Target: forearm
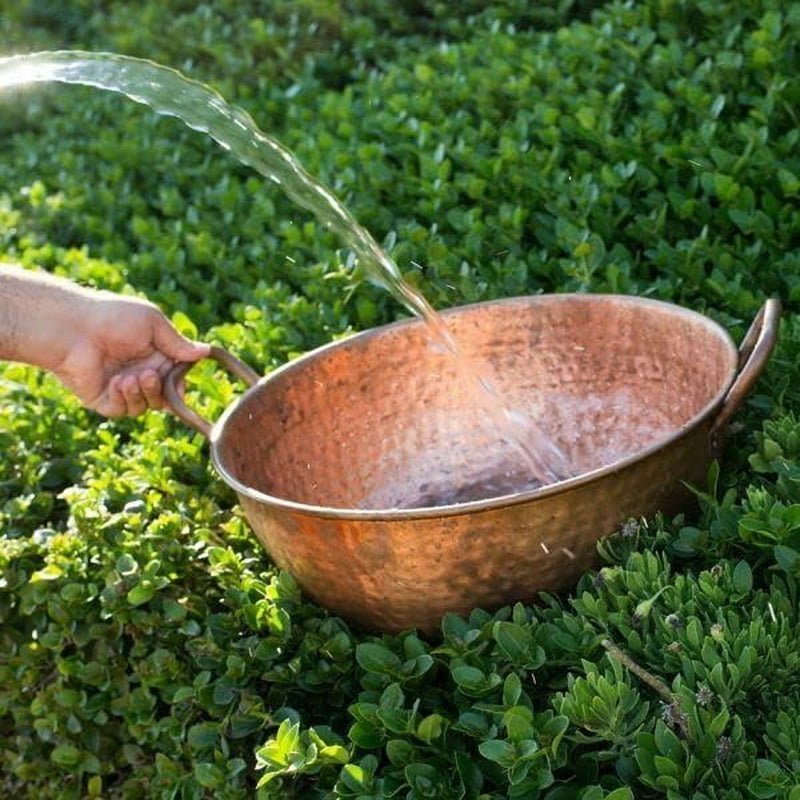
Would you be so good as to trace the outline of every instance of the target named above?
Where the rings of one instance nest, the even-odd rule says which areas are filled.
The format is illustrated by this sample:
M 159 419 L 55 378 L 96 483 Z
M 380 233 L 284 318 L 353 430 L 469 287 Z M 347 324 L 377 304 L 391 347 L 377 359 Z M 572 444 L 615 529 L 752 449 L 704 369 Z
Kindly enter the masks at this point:
M 20 361 L 47 369 L 54 369 L 65 357 L 87 304 L 91 302 L 91 291 L 82 289 L 68 281 L 40 272 L 33 272 L 0 263 L 0 360 Z

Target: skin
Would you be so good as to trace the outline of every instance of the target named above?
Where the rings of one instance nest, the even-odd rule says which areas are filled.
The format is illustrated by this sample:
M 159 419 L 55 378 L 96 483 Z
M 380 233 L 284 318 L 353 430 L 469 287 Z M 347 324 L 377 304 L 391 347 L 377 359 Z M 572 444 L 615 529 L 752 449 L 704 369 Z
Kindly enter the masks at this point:
M 50 371 L 89 408 L 107 417 L 135 416 L 149 409 L 164 408 L 163 379 L 177 362 L 193 362 L 209 354 L 209 345 L 191 341 L 180 335 L 158 309 L 150 302 L 86 288 L 44 273 L 28 271 L 12 265 L 0 265 L 0 360 L 23 362 Z

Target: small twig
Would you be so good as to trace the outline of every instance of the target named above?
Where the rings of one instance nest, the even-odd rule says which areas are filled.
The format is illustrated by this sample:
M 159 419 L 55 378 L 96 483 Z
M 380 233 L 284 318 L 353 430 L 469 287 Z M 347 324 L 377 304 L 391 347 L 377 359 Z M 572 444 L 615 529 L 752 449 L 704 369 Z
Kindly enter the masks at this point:
M 680 730 L 686 740 L 691 742 L 691 737 L 686 716 L 681 709 L 680 698 L 674 693 L 669 688 L 663 681 L 642 667 L 612 642 L 608 639 L 603 639 L 601 643 L 603 647 L 609 654 L 643 682 L 663 697 L 672 713 L 671 718 L 674 723 Z
M 51 684 L 59 677 L 59 672 L 57 669 L 53 669 L 46 675 L 41 677 L 32 689 L 33 693 L 37 693 Z
M 635 662 L 626 654 L 612 642 L 605 638 L 601 643 L 608 653 L 618 661 L 626 668 L 663 697 L 669 704 L 674 702 L 678 699 L 671 691 L 664 682 L 646 670 Z

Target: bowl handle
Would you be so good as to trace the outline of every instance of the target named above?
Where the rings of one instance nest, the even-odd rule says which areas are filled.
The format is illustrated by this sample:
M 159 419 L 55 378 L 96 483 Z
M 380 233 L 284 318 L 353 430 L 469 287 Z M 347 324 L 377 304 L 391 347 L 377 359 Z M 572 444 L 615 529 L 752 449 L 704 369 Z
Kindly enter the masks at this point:
M 187 425 L 209 438 L 212 425 L 206 420 L 186 405 L 178 390 L 179 382 L 194 365 L 194 362 L 179 362 L 167 374 L 164 380 L 164 396 L 171 411 Z M 216 361 L 226 369 L 244 382 L 247 386 L 251 386 L 257 382 L 259 378 L 258 374 L 246 364 L 235 357 L 223 348 L 212 346 L 207 357 Z
M 712 452 L 719 453 L 725 428 L 760 376 L 771 354 L 777 339 L 781 310 L 781 305 L 778 299 L 770 298 L 762 306 L 741 343 L 740 347 L 737 374 L 723 401 L 721 408 L 712 425 L 710 433 Z

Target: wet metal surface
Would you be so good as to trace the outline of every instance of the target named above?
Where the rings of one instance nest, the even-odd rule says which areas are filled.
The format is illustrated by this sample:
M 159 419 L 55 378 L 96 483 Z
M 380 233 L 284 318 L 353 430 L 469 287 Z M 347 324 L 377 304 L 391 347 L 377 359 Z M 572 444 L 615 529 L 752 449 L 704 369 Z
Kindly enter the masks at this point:
M 391 631 L 414 627 L 433 633 L 444 611 L 467 613 L 475 606 L 494 607 L 566 587 L 595 562 L 595 543 L 630 517 L 676 512 L 692 500 L 682 482 L 703 485 L 716 443 L 710 436 L 721 407 L 728 419 L 765 364 L 776 335 L 779 305 L 769 302 L 752 328 L 749 351 L 740 355 L 725 331 L 708 318 L 671 305 L 629 297 L 590 295 L 522 297 L 454 309 L 444 315 L 462 350 L 496 368 L 498 393 L 513 410 L 535 421 L 567 455 L 573 476 L 561 483 L 509 494 L 515 484 L 503 483 L 508 457 L 507 444 L 492 437 L 447 357 L 429 346 L 423 324 L 411 322 L 376 329 L 316 351 L 261 380 L 232 405 L 211 432 L 212 456 L 224 479 L 236 489 L 253 530 L 278 565 L 292 573 L 311 598 L 366 628 Z M 494 480 L 504 496 L 438 507 L 418 507 L 468 497 L 463 492 Z M 185 406 L 174 398 L 175 411 L 192 425 Z

